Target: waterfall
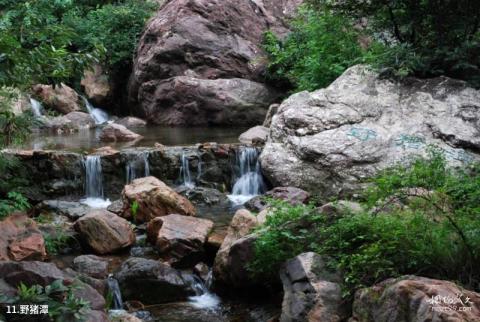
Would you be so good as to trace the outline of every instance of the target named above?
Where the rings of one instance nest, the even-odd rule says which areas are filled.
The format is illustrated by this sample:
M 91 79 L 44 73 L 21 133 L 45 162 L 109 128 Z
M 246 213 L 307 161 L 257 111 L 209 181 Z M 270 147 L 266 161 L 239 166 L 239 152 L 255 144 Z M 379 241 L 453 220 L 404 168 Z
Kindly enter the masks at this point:
M 115 310 L 122 310 L 123 308 L 123 303 L 120 289 L 118 281 L 114 278 L 112 274 L 111 273 L 108 277 L 107 282 L 107 286 L 109 291 L 112 296 L 112 309 Z
M 183 152 L 180 160 L 181 162 L 179 180 L 181 183 L 181 185 L 191 189 L 195 187 L 195 183 L 191 178 L 190 170 L 189 161 L 184 152 Z
M 240 205 L 243 204 L 254 197 L 265 192 L 266 188 L 261 171 L 261 167 L 258 158 L 258 152 L 256 148 L 250 147 L 241 147 L 239 152 L 237 152 L 236 159 L 236 165 L 238 166 L 239 170 L 237 177 L 232 190 L 232 194 L 227 197 L 236 205 Z
M 144 151 L 133 155 L 127 163 L 126 166 L 126 182 L 131 183 L 135 179 L 143 177 L 146 177 L 150 175 L 150 167 L 148 159 L 149 155 L 149 151 Z M 143 176 L 139 174 L 143 169 Z
M 33 113 L 35 117 L 40 117 L 44 115 L 42 113 L 43 109 L 42 104 L 38 101 L 32 98 L 30 98 L 31 108 Z
M 82 203 L 86 204 L 93 208 L 106 208 L 111 204 L 109 200 L 104 200 L 103 181 L 103 176 L 100 156 L 87 156 L 84 161 L 85 173 L 85 193 L 86 199 L 82 199 Z
M 85 97 L 82 97 L 83 100 L 88 111 L 88 112 L 94 120 L 97 125 L 106 123 L 109 119 L 109 117 L 108 113 L 103 110 L 99 108 L 95 108 Z
M 191 282 L 196 295 L 189 297 L 190 303 L 193 306 L 200 309 L 214 309 L 218 307 L 220 303 L 220 298 L 209 290 L 209 278 L 211 281 L 212 271 L 210 270 L 205 284 L 198 276 L 194 275 Z

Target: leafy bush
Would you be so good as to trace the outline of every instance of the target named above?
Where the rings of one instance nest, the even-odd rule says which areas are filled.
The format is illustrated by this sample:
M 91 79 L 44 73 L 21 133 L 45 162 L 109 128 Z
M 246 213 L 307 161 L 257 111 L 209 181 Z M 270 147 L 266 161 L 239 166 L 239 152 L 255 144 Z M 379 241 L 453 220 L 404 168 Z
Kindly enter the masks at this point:
M 378 57 L 376 66 L 390 69 L 393 74 L 400 76 L 413 75 L 421 77 L 429 77 L 443 75 L 467 80 L 476 86 L 480 86 L 480 2 L 475 0 L 453 0 L 437 1 L 433 0 L 417 1 L 404 0 L 392 1 L 375 0 L 369 1 L 345 0 L 347 1 L 309 0 L 320 10 L 327 8 L 354 18 L 366 18 L 369 22 L 374 37 L 385 44 L 388 49 L 385 55 Z
M 303 206 L 292 207 L 284 203 L 276 204 L 274 214 L 259 231 L 260 236 L 256 242 L 255 259 L 250 268 L 254 274 L 261 274 L 272 280 L 284 261 L 306 251 L 314 251 L 332 258 L 331 263 L 344 273 L 345 294 L 348 295 L 357 288 L 371 285 L 387 278 L 405 274 L 414 274 L 457 281 L 471 288 L 480 289 L 480 270 L 476 264 L 480 259 L 480 175 L 480 165 L 473 165 L 463 169 L 449 168 L 442 154 L 433 149 L 429 158 L 413 160 L 411 165 L 396 166 L 383 172 L 372 181 L 372 186 L 365 194 L 366 210 L 359 214 L 347 213 L 335 218 L 329 218 L 309 207 Z M 385 202 L 389 206 L 389 210 L 379 211 Z
M 25 211 L 29 209 L 30 205 L 28 201 L 22 194 L 12 191 L 8 193 L 6 199 L 0 199 L 0 219 L 16 211 Z
M 149 1 L 128 0 L 117 3 L 107 4 L 90 11 L 84 16 L 79 16 L 76 11 L 72 11 L 66 21 L 76 32 L 82 36 L 73 41 L 80 48 L 85 48 L 93 50 L 99 45 L 104 46 L 106 50 L 104 60 L 105 65 L 117 70 L 124 68 L 132 63 L 133 59 L 133 54 L 140 34 L 144 27 L 146 20 L 149 18 L 156 7 L 156 3 Z
M 345 71 L 349 67 L 364 61 L 365 54 L 358 41 L 359 34 L 354 29 L 350 21 L 342 16 L 333 14 L 327 10 L 317 12 L 311 9 L 305 8 L 300 11 L 298 16 L 292 23 L 292 33 L 283 41 L 279 40 L 272 32 L 265 33 L 264 47 L 267 53 L 269 61 L 268 70 L 268 76 L 272 82 L 283 83 L 287 80 L 293 86 L 295 91 L 308 90 L 313 90 L 327 86 Z
M 74 291 L 81 287 L 74 283 L 67 286 L 61 280 L 57 280 L 45 287 L 38 285 L 27 286 L 21 282 L 18 288 L 17 295 L 13 297 L 7 297 L 0 294 L 0 303 L 12 305 L 31 304 L 44 305 L 48 305 L 48 314 L 51 319 L 56 322 L 75 321 L 84 321 L 90 307 L 90 303 L 75 296 Z

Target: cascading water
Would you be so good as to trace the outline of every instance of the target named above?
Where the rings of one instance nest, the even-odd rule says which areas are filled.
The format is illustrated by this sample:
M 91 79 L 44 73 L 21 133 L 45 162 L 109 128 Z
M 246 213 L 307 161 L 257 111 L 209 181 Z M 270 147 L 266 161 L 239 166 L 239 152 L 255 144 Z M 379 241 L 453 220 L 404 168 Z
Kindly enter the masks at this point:
M 110 274 L 107 279 L 107 286 L 110 293 L 112 297 L 112 309 L 115 310 L 122 310 L 123 308 L 123 302 L 119 285 L 118 281 Z
M 94 120 L 97 125 L 106 123 L 109 119 L 109 117 L 108 113 L 103 110 L 99 108 L 94 107 L 85 97 L 82 97 L 83 100 L 88 111 L 88 112 Z
M 103 183 L 103 176 L 100 156 L 87 156 L 84 161 L 85 173 L 85 193 L 86 199 L 83 199 L 81 202 L 93 208 L 104 208 L 108 207 L 112 203 L 107 199 L 106 201 L 104 198 Z
M 133 155 L 127 163 L 126 168 L 126 182 L 129 183 L 138 178 L 150 176 L 150 167 L 148 158 L 149 156 L 149 151 L 145 151 Z M 143 169 L 143 175 L 140 175 L 142 172 Z
M 254 197 L 265 192 L 266 188 L 261 171 L 261 167 L 258 158 L 258 152 L 256 148 L 252 147 L 241 147 L 239 152 L 237 152 L 236 159 L 236 163 L 239 169 L 238 175 L 232 190 L 232 194 L 227 197 L 236 205 L 240 205 L 243 204 Z
M 30 98 L 30 102 L 32 111 L 35 117 L 42 117 L 43 115 L 42 110 L 43 112 L 43 109 L 42 104 L 38 101 L 32 98 Z
M 191 177 L 190 170 L 189 161 L 185 154 L 186 153 L 182 153 L 181 160 L 180 158 L 181 164 L 180 171 L 179 180 L 181 183 L 181 185 L 190 189 L 195 187 L 195 183 L 192 179 Z
M 212 272 L 210 269 L 207 279 L 205 283 L 198 277 L 194 275 L 192 282 L 192 287 L 197 295 L 189 297 L 190 303 L 193 306 L 200 309 L 209 309 L 211 310 L 217 308 L 221 302 L 220 298 L 209 290 L 209 284 L 211 284 Z

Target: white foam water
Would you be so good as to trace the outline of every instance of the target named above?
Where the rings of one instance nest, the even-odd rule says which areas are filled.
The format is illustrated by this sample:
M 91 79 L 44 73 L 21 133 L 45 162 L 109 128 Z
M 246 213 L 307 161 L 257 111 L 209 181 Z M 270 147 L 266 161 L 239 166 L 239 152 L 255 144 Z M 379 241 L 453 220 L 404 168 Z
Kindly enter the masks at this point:
M 42 114 L 43 109 L 42 104 L 38 101 L 32 98 L 30 98 L 31 108 L 33 113 L 35 117 L 39 117 L 43 116 L 43 112 Z
M 88 112 L 94 120 L 97 125 L 103 124 L 108 122 L 109 120 L 109 116 L 107 112 L 99 108 L 94 107 L 85 97 L 82 97 Z
M 93 208 L 107 208 L 111 203 L 109 199 L 104 199 L 103 182 L 103 176 L 101 162 L 101 157 L 93 155 L 94 156 L 87 156 L 84 161 L 85 173 L 85 194 L 86 198 L 81 200 L 80 202 Z
M 97 198 L 86 198 L 79 201 L 82 203 L 92 208 L 97 209 L 104 209 L 110 206 L 111 205 L 111 201 L 109 199 Z

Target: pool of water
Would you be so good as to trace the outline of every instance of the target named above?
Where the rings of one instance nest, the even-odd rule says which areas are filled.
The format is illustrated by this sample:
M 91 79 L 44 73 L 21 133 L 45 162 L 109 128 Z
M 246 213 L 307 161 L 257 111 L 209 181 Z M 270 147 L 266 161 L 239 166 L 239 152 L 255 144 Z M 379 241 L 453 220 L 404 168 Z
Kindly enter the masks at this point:
M 222 143 L 238 143 L 238 136 L 248 129 L 244 127 L 203 127 L 177 128 L 158 126 L 149 126 L 147 127 L 133 129 L 133 131 L 143 136 L 143 139 L 133 142 L 122 142 L 118 143 L 110 142 L 103 142 L 99 140 L 101 129 L 82 130 L 78 132 L 70 134 L 55 134 L 38 130 L 34 132 L 30 140 L 22 147 L 28 149 L 70 150 L 75 151 L 90 150 L 109 145 L 118 149 L 128 147 L 140 146 L 145 147 L 154 146 L 155 143 L 160 143 L 167 146 L 193 145 L 197 143 L 213 142 Z

